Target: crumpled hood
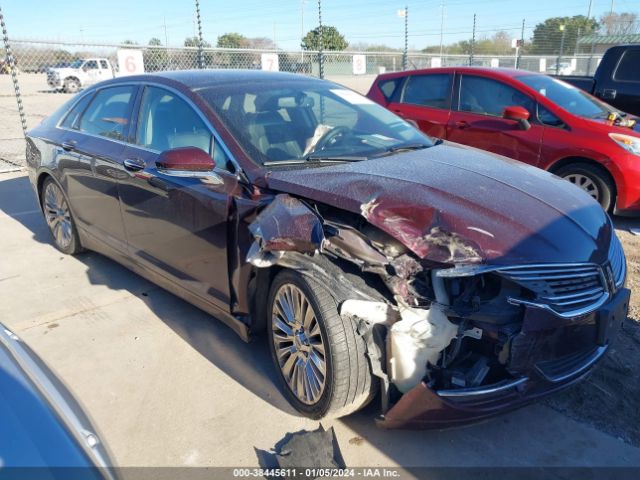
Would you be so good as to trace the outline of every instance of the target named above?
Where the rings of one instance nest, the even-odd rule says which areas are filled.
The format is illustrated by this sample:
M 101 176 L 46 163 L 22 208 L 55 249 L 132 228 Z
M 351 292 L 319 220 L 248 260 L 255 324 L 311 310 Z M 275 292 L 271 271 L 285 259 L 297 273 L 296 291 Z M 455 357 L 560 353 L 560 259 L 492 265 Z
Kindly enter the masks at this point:
M 610 222 L 601 207 L 579 188 L 542 170 L 469 147 L 448 143 L 434 147 L 366 161 L 311 168 L 271 171 L 267 177 L 269 188 L 319 202 L 362 215 L 372 224 L 394 237 L 421 258 L 449 264 L 482 263 L 501 265 L 536 263 L 592 262 L 602 263 L 606 260 L 611 233 Z

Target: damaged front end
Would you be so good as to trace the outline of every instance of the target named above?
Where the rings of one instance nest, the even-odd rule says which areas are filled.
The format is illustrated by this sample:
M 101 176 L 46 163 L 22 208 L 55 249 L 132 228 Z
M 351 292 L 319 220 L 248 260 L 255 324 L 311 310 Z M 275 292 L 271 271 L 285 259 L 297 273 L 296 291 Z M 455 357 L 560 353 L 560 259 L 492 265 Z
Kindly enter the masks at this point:
M 603 266 L 591 263 L 573 264 L 490 265 L 480 245 L 453 231 L 431 211 L 428 218 L 420 218 L 419 211 L 372 201 L 362 205 L 360 215 L 280 194 L 259 214 L 249 227 L 255 239 L 246 259 L 258 269 L 276 265 L 296 269 L 319 280 L 331 290 L 339 306 L 340 315 L 356 323 L 358 332 L 365 341 L 372 373 L 380 379 L 382 415 L 378 424 L 384 428 L 438 427 L 480 419 L 523 404 L 580 380 L 604 353 L 627 312 L 629 293 L 624 287 L 626 268 L 621 246 L 613 233 L 608 261 Z M 493 235 L 483 230 L 481 235 Z

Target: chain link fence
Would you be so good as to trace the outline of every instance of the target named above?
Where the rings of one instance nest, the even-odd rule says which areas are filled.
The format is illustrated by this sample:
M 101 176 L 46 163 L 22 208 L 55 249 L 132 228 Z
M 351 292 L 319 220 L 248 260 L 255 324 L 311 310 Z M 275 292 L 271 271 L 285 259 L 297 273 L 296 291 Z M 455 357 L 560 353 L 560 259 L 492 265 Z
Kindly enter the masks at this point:
M 0 140 L 0 171 L 12 170 L 24 164 L 24 142 L 20 104 L 24 105 L 25 128 L 32 128 L 58 108 L 78 89 L 100 80 L 123 75 L 127 65 L 119 65 L 118 52 L 136 50 L 140 52 L 145 72 L 197 69 L 201 52 L 202 67 L 206 69 L 270 69 L 319 77 L 319 53 L 310 51 L 253 50 L 212 48 L 149 46 L 105 44 L 84 44 L 15 39 L 7 40 L 4 50 L 0 52 L 0 110 L 2 114 Z M 601 55 L 585 54 L 559 57 L 555 55 L 541 56 L 523 55 L 517 59 L 515 55 L 449 55 L 409 53 L 407 57 L 408 69 L 470 65 L 492 67 L 518 68 L 531 71 L 555 74 L 558 66 L 560 74 L 591 75 L 600 60 Z M 366 93 L 376 74 L 401 70 L 403 66 L 403 52 L 324 52 L 324 78 L 341 83 L 362 93 Z M 11 61 L 15 67 L 15 79 L 20 84 L 17 91 L 12 75 Z M 77 77 L 77 86 L 67 79 Z

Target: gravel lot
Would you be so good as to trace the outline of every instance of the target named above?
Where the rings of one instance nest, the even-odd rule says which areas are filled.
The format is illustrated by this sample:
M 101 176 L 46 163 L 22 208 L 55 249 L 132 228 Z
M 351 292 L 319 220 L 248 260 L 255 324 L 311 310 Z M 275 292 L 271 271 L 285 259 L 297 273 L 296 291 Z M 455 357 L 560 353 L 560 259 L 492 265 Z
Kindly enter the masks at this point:
M 90 252 L 75 258 L 62 256 L 52 245 L 24 173 L 0 173 L 0 319 L 27 341 L 61 375 L 92 414 L 121 465 L 199 465 L 258 466 L 253 448 L 269 449 L 288 432 L 317 428 L 317 423 L 296 416 L 273 383 L 274 376 L 264 343 L 243 344 L 221 323 L 101 256 Z M 480 465 L 484 466 L 561 465 L 640 465 L 640 408 L 640 296 L 640 238 L 628 232 L 630 226 L 640 227 L 640 220 L 615 219 L 627 255 L 629 270 L 628 286 L 633 290 L 630 316 L 612 352 L 588 380 L 544 402 L 469 428 L 442 432 L 383 432 L 372 425 L 375 405 L 347 419 L 326 423 L 334 426 L 348 466 Z M 0 77 L 0 158 L 16 162 L 22 158 L 23 144 L 10 76 Z M 19 75 L 30 128 L 68 99 L 70 95 L 47 92 L 44 75 Z M 365 93 L 372 78 L 349 79 L 349 86 Z

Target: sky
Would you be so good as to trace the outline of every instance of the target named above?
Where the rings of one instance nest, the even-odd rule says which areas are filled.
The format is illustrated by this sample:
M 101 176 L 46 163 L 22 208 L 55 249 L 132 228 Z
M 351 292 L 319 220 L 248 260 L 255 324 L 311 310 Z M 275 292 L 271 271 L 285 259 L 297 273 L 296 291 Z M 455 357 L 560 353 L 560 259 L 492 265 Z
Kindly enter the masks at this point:
M 519 39 L 522 22 L 525 18 L 525 38 L 530 37 L 536 24 L 551 16 L 586 15 L 591 0 L 322 0 L 322 24 L 335 26 L 351 43 L 383 44 L 401 49 L 404 43 L 404 19 L 398 16 L 397 11 L 408 5 L 409 48 L 421 49 L 428 45 L 439 45 L 442 20 L 444 44 L 471 38 L 474 12 L 477 16 L 477 37 L 488 36 L 503 29 Z M 146 45 L 151 37 L 156 37 L 170 46 L 181 46 L 185 38 L 195 34 L 195 0 L 0 0 L 10 38 L 21 39 L 94 43 L 120 43 L 127 40 Z M 200 0 L 203 38 L 214 45 L 218 36 L 227 32 L 237 32 L 249 37 L 266 37 L 274 39 L 279 48 L 298 50 L 302 33 L 318 26 L 318 0 L 225 0 Z M 592 0 L 592 16 L 598 18 L 613 7 L 616 12 L 640 12 L 640 0 Z

